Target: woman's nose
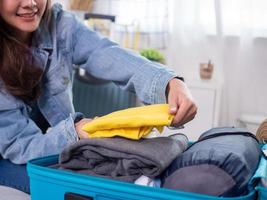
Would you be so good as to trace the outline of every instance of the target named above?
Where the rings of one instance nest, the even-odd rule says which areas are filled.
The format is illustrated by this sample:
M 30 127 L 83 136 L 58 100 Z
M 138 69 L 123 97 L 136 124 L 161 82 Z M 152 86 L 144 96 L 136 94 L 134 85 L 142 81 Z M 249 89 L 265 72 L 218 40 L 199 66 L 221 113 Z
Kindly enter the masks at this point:
M 22 0 L 22 7 L 31 7 L 31 8 L 36 6 L 37 5 L 36 0 Z

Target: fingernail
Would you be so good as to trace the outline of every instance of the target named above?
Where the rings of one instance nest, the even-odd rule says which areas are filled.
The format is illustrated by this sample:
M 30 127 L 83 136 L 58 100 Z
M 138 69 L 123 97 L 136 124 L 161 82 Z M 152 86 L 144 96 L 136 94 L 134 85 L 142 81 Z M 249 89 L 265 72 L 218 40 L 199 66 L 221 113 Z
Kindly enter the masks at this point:
M 171 111 L 173 112 L 177 110 L 177 107 L 171 107 L 170 110 Z

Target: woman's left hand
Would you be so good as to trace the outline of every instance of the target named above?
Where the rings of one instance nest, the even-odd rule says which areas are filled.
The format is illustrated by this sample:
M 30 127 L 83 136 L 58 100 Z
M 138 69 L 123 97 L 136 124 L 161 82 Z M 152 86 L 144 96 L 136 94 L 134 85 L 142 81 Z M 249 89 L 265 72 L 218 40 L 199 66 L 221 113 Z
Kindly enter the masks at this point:
M 92 119 L 88 118 L 83 118 L 85 119 L 81 119 L 79 122 L 75 123 L 75 128 L 78 135 L 79 139 L 83 139 L 88 138 L 88 134 L 87 132 L 82 130 L 82 127 L 86 124 L 92 121 Z
M 169 81 L 167 89 L 167 94 L 168 94 L 167 98 L 169 106 L 170 106 L 169 113 L 175 115 L 174 117 L 171 125 L 177 127 L 182 125 L 192 120 L 195 116 L 197 112 L 197 107 L 193 100 L 193 98 L 188 88 L 184 82 L 176 78 L 174 78 Z

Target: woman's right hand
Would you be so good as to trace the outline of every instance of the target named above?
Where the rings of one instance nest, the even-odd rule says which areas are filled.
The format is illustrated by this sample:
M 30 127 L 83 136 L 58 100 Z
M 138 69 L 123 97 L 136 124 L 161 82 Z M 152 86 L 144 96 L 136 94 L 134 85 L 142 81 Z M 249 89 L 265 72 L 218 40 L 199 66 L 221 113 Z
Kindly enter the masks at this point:
M 82 130 L 82 127 L 87 123 L 92 121 L 94 119 L 87 118 L 83 118 L 85 119 L 81 119 L 79 122 L 75 123 L 75 128 L 79 138 L 81 139 L 88 138 L 88 133 Z

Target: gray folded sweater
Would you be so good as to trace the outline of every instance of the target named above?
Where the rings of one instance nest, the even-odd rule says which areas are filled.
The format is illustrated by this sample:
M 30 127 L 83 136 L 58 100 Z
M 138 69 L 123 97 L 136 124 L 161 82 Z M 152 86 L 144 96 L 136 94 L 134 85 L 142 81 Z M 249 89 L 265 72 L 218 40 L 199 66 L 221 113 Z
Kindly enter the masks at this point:
M 153 178 L 157 176 L 181 153 L 187 148 L 187 138 L 183 135 L 179 135 L 173 138 L 167 137 L 163 137 L 146 139 L 142 139 L 137 141 L 119 137 L 111 138 L 103 138 L 83 139 L 63 150 L 59 157 L 59 166 L 64 169 L 73 170 L 79 173 L 97 176 L 130 182 L 134 182 L 138 178 L 143 175 Z

